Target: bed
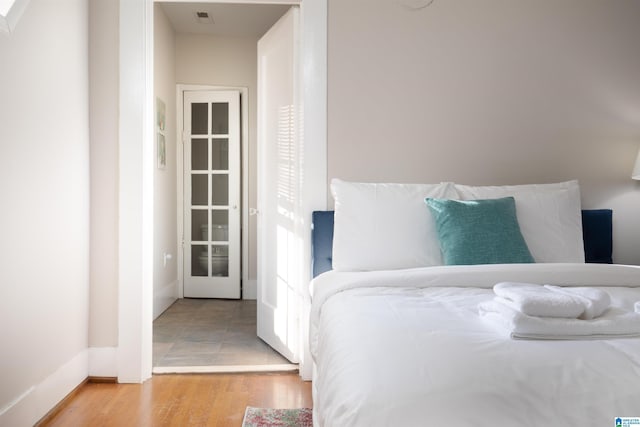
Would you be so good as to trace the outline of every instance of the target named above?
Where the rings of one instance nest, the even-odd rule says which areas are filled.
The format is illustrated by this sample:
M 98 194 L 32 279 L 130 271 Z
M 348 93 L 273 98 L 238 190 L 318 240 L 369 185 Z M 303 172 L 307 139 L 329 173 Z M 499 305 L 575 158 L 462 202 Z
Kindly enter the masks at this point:
M 640 417 L 640 331 L 632 322 L 627 334 L 602 337 L 586 333 L 581 338 L 513 339 L 506 330 L 480 318 L 478 306 L 495 298 L 493 285 L 503 281 L 603 289 L 611 299 L 611 309 L 634 315 L 635 303 L 640 301 L 640 271 L 637 267 L 611 264 L 611 210 L 581 211 L 579 203 L 579 188 L 576 182 L 536 186 L 470 187 L 449 183 L 426 187 L 421 185 L 332 182 L 332 189 L 336 203 L 335 220 L 333 212 L 314 212 L 312 306 L 310 325 L 310 345 L 314 363 L 314 426 L 534 426 L 567 425 L 598 426 L 613 425 L 617 417 Z M 520 227 L 535 263 L 493 263 L 446 265 L 434 225 L 414 222 L 429 212 L 422 204 L 426 194 L 438 199 L 484 200 L 506 195 L 515 199 Z M 424 252 L 425 238 L 436 246 Z

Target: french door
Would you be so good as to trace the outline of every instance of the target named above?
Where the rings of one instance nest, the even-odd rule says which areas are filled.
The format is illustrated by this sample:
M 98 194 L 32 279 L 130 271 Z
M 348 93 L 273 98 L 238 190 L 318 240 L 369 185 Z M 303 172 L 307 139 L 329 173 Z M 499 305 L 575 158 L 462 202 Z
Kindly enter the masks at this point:
M 238 299 L 241 295 L 240 276 L 240 199 L 240 91 L 193 91 L 184 93 L 184 131 L 183 135 L 184 151 L 184 211 L 183 248 L 184 296 L 198 298 L 219 298 Z

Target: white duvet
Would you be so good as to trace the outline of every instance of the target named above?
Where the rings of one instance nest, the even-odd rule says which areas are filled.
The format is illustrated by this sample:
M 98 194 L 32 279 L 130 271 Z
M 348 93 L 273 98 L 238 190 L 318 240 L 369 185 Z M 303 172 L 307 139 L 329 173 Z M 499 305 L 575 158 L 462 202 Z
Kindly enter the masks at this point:
M 501 281 L 601 287 L 610 294 L 613 306 L 633 311 L 635 301 L 640 301 L 640 268 L 632 266 L 581 264 L 533 264 L 444 267 L 378 272 L 347 273 L 328 272 L 312 281 L 311 348 L 315 364 L 314 383 L 314 425 L 319 426 L 544 426 L 564 425 L 578 426 L 609 426 L 617 416 L 640 416 L 640 338 L 572 341 L 512 340 L 478 317 L 477 305 L 494 297 L 491 286 Z

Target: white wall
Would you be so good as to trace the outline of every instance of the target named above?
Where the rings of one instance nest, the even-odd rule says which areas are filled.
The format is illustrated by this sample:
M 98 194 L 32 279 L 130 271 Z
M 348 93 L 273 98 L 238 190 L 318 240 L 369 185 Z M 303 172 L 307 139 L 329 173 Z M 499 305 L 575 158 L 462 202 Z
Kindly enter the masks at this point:
M 118 45 L 119 5 L 117 0 L 89 0 L 89 63 L 90 85 L 91 187 L 91 276 L 89 345 L 93 348 L 116 348 L 118 341 L 118 182 L 118 110 L 119 60 Z M 97 373 L 96 375 L 115 376 L 115 371 Z
M 257 70 L 257 38 L 249 37 L 219 37 L 203 35 L 177 33 L 176 38 L 176 78 L 178 83 L 220 86 L 248 87 L 249 108 L 249 207 L 256 207 L 256 170 L 257 166 L 256 127 L 257 113 L 256 92 Z M 255 280 L 257 276 L 256 217 L 250 217 L 249 232 L 249 280 Z
M 412 11 L 400 4 L 427 3 L 380 0 L 329 1 L 328 25 L 328 178 L 370 181 L 425 182 L 452 181 L 469 184 L 492 184 L 550 182 L 578 178 L 582 184 L 584 208 L 609 207 L 614 209 L 614 255 L 616 262 L 640 264 L 640 220 L 640 185 L 629 178 L 640 143 L 640 57 L 638 53 L 640 2 L 577 0 L 559 2 L 483 0 L 437 0 L 422 10 Z
M 21 426 L 32 425 L 87 376 L 87 363 L 89 300 L 89 181 L 88 55 L 87 0 L 32 0 L 11 36 L 0 35 L 0 191 L 3 207 L 0 211 L 0 251 L 2 282 L 0 289 L 0 340 L 2 347 L 0 370 L 0 425 Z
M 155 4 L 154 9 L 154 74 L 155 96 L 160 98 L 164 102 L 166 110 L 165 114 L 166 126 L 164 131 L 166 150 L 166 167 L 162 169 L 155 168 L 154 180 L 154 319 L 178 297 L 177 258 L 178 243 L 177 238 L 176 147 L 176 101 L 175 32 L 159 4 Z M 171 259 L 164 263 L 164 253 L 171 254 Z

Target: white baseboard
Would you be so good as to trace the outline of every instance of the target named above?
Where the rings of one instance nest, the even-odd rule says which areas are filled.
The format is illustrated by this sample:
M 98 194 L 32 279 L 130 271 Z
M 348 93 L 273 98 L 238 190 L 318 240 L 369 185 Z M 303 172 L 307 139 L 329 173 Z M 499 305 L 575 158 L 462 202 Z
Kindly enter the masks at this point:
M 257 298 L 257 279 L 250 279 L 244 283 L 243 286 L 242 299 L 247 300 L 256 300 Z
M 89 355 L 88 376 L 97 377 L 117 377 L 117 347 L 91 347 L 89 350 Z
M 79 353 L 38 384 L 32 386 L 10 403 L 0 410 L 0 426 L 27 427 L 33 426 L 81 383 L 88 377 L 88 350 L 86 349 Z
M 153 311 L 153 319 L 155 320 L 161 314 L 170 306 L 175 302 L 178 297 L 178 284 L 177 280 L 168 284 L 157 290 L 154 290 Z

